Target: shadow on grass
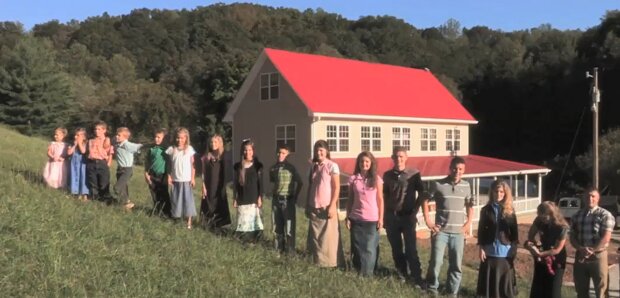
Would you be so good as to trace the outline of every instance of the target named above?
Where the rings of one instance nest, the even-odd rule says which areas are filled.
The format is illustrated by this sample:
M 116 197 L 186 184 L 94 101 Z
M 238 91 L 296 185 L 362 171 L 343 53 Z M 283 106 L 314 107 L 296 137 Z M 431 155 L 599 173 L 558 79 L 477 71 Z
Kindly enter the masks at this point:
M 31 170 L 21 169 L 11 168 L 10 171 L 16 176 L 20 176 L 24 177 L 25 180 L 33 184 L 35 184 L 44 186 L 48 185 L 45 182 L 41 173 L 30 171 Z

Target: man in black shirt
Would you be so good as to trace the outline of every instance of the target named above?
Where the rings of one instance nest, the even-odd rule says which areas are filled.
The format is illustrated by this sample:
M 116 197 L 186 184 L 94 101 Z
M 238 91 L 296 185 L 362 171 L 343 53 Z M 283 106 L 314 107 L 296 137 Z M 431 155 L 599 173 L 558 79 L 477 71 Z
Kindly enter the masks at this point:
M 417 221 L 416 217 L 421 203 L 421 197 L 424 190 L 419 171 L 415 169 L 406 168 L 407 155 L 407 151 L 405 147 L 398 146 L 393 149 L 392 157 L 394 164 L 393 169 L 386 171 L 383 176 L 384 184 L 384 200 L 385 204 L 384 225 L 392 250 L 393 260 L 401 278 L 410 278 L 416 286 L 423 287 L 423 282 L 421 271 L 421 266 L 416 246 L 416 233 L 415 226 Z

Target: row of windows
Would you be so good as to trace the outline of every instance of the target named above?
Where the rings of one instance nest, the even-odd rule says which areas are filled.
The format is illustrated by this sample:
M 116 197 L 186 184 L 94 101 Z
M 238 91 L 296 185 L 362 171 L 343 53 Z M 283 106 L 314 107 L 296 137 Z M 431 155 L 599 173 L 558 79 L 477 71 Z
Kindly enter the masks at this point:
M 349 126 L 345 125 L 328 125 L 326 137 L 328 143 L 330 147 L 330 151 L 339 152 L 347 152 L 349 148 Z M 381 127 L 375 126 L 361 126 L 361 149 L 364 151 L 381 151 Z M 404 147 L 408 150 L 411 150 L 411 129 L 407 127 L 392 127 L 392 147 L 400 146 Z M 437 151 L 437 129 L 433 128 L 421 128 L 420 139 L 420 145 L 421 151 Z M 461 135 L 459 129 L 446 129 L 446 151 L 459 151 L 461 148 L 460 143 Z
M 335 152 L 349 152 L 349 147 L 350 135 L 349 126 L 345 125 L 328 125 L 326 132 L 326 140 L 329 146 L 329 150 Z M 362 151 L 382 151 L 381 136 L 381 127 L 377 126 L 362 126 L 360 137 Z M 296 139 L 295 125 L 276 125 L 276 146 L 287 145 L 293 153 L 295 151 Z M 411 150 L 411 129 L 407 127 L 392 127 L 392 147 L 401 146 L 405 147 L 407 151 Z M 421 151 L 437 151 L 437 129 L 431 128 L 421 128 L 420 141 Z M 461 147 L 460 142 L 461 135 L 459 129 L 445 129 L 446 151 L 459 151 Z

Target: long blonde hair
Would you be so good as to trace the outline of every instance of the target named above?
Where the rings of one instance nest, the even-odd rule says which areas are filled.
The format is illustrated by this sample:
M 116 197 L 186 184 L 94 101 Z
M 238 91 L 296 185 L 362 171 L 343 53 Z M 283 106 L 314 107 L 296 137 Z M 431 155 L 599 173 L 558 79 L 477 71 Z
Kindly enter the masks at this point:
M 215 134 L 209 138 L 209 141 L 207 145 L 207 151 L 212 157 L 217 159 L 222 158 L 224 151 L 224 147 L 223 138 L 220 134 Z M 214 150 L 211 146 L 211 144 L 213 140 L 217 140 L 219 142 L 220 146 L 218 150 Z
M 551 223 L 553 225 L 561 227 L 568 228 L 568 224 L 555 203 L 551 201 L 545 201 L 538 205 L 537 210 L 538 217 L 543 216 L 548 216 Z
M 513 202 L 513 198 L 510 186 L 505 181 L 501 180 L 495 180 L 491 185 L 489 189 L 489 199 L 487 204 L 492 204 L 490 203 L 496 202 L 502 206 L 503 210 L 502 215 L 505 216 L 514 214 Z M 498 202 L 495 191 L 500 186 L 504 191 L 504 199 L 500 202 Z

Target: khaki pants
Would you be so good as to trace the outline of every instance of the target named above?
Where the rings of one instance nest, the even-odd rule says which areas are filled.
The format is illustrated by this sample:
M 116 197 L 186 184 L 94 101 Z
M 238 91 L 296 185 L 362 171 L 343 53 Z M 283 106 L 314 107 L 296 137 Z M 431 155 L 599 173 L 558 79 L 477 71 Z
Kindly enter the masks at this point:
M 341 263 L 342 247 L 340 247 L 339 230 L 339 223 L 337 217 L 327 218 L 327 210 L 323 209 L 318 209 L 314 212 L 310 213 L 309 220 L 309 226 L 307 247 L 313 257 L 314 263 L 322 267 L 336 267 Z
M 579 262 L 580 257 L 577 253 L 575 260 L 573 271 L 574 282 L 578 297 L 579 298 L 589 298 L 590 280 L 592 280 L 595 292 L 595 297 L 599 298 L 602 297 L 606 297 L 606 295 L 608 284 L 608 255 L 606 250 L 596 254 L 582 263 Z

